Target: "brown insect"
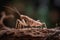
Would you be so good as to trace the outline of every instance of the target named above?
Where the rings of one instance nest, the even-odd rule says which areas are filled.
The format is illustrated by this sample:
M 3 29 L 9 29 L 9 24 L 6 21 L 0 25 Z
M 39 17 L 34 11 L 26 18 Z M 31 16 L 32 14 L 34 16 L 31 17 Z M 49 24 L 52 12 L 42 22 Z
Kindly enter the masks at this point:
M 20 12 L 14 7 L 14 9 L 9 7 L 6 7 L 12 10 L 12 11 L 17 12 L 19 15 L 20 16 L 20 19 L 17 19 L 17 21 L 16 21 L 16 28 L 21 28 L 22 27 L 24 28 L 25 26 L 30 26 L 30 27 L 38 27 L 38 26 L 42 26 L 44 24 L 38 21 L 35 20 L 25 15 L 21 15 Z M 21 20 L 20 20 L 21 19 Z
M 26 26 L 35 27 L 42 26 L 43 24 L 41 22 L 33 20 L 33 19 L 27 16 L 23 15 L 21 15 L 22 20 L 17 19 L 17 24 L 19 24 L 18 27 L 20 27 L 24 26 L 22 27 Z

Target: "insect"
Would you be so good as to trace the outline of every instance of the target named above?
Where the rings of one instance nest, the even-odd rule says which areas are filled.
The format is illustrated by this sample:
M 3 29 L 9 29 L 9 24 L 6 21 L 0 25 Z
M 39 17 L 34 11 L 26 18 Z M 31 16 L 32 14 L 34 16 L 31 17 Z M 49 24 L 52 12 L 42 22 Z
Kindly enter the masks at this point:
M 16 24 L 15 28 L 20 28 L 18 29 L 23 28 L 27 26 L 33 28 L 31 27 L 35 27 L 42 26 L 44 24 L 39 21 L 37 21 L 25 15 L 21 15 L 19 11 L 14 7 L 14 9 L 9 7 L 6 7 L 13 11 L 18 13 L 18 14 L 20 17 L 21 18 L 16 20 Z M 21 19 L 21 20 L 20 21 L 20 19 Z
M 27 16 L 23 15 L 21 15 L 22 20 L 17 19 L 17 24 L 19 24 L 18 27 L 20 26 L 21 28 L 23 26 L 24 29 L 24 26 L 36 27 L 44 25 L 41 23 L 41 22 L 33 20 L 33 19 Z

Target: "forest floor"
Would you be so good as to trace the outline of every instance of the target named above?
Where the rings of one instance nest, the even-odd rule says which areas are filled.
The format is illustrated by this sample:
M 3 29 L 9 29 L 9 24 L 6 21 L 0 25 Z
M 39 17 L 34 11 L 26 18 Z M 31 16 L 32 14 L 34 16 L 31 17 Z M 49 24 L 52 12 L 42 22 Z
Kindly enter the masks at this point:
M 0 29 L 0 40 L 60 40 L 60 29 L 59 31 L 60 28 L 52 28 L 50 29 L 46 28 L 48 29 L 42 28 L 44 29 L 38 28 L 28 28 L 18 29 L 5 27 L 3 27 L 1 28 Z M 0 26 L 1 27 L 1 24 Z

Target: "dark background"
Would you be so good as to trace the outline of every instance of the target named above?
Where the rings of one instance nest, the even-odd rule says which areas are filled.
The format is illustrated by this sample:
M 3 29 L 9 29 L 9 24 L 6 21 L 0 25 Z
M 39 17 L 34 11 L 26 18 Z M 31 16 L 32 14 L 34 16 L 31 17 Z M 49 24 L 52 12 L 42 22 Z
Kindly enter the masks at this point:
M 60 0 L 0 0 L 0 18 L 1 18 L 1 12 L 5 11 L 6 12 L 6 14 L 10 14 L 10 13 L 13 14 L 15 17 L 14 19 L 10 19 L 8 20 L 8 19 L 4 19 L 8 21 L 4 21 L 4 24 L 11 27 L 15 26 L 15 24 L 16 22 L 15 21 L 17 21 L 15 19 L 19 17 L 16 17 L 17 14 L 13 14 L 14 12 L 12 12 L 11 10 L 7 9 L 4 6 L 16 7 L 21 12 L 21 14 L 25 14 L 25 15 L 28 15 L 30 17 L 36 20 L 40 20 L 41 22 L 45 22 L 47 24 L 47 27 L 56 27 L 56 24 L 59 24 L 57 26 L 60 26 Z M 9 20 L 11 20 L 9 21 Z

